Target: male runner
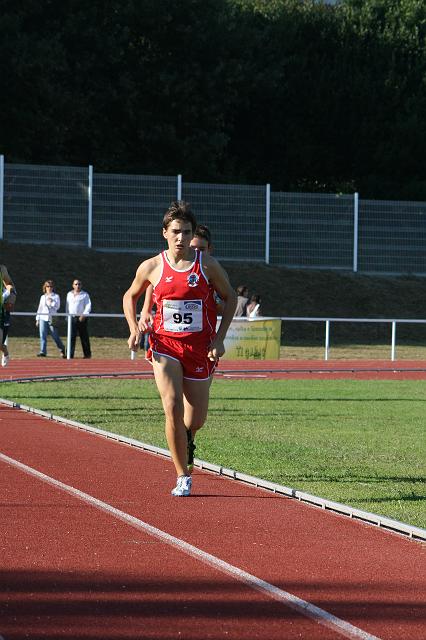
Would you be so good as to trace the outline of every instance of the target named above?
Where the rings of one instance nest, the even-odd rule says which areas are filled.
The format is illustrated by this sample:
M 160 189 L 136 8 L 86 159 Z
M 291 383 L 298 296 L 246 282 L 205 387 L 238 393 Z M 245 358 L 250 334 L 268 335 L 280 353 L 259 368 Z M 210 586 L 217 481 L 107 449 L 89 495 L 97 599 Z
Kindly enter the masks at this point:
M 166 438 L 177 473 L 177 483 L 171 494 L 175 496 L 190 496 L 192 482 L 187 459 L 188 430 L 194 433 L 203 426 L 207 416 L 211 378 L 218 360 L 225 353 L 224 342 L 227 330 L 233 318 L 236 302 L 236 295 L 229 282 L 226 272 L 212 256 L 192 248 L 190 244 L 196 227 L 196 220 L 188 204 L 182 200 L 170 205 L 163 219 L 163 235 L 167 242 L 168 249 L 141 264 L 131 285 L 123 297 L 123 307 L 130 331 L 128 345 L 131 350 L 138 350 L 142 333 L 136 318 L 136 303 L 149 284 L 153 284 L 153 301 L 157 307 L 150 339 L 150 348 L 147 354 L 152 363 L 156 382 L 162 401 L 165 417 Z M 222 320 L 216 334 L 217 313 L 214 295 L 216 290 L 223 302 Z

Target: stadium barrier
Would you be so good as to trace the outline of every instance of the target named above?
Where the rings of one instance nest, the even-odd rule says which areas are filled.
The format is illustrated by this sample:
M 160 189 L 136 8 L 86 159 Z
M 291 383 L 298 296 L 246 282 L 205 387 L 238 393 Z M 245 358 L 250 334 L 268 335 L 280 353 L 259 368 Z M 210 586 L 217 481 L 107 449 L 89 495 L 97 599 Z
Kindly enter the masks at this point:
M 426 319 L 392 319 L 382 318 L 376 319 L 364 318 L 302 317 L 282 317 L 235 318 L 231 324 L 225 343 L 227 351 L 226 358 L 234 360 L 263 360 L 280 359 L 281 333 L 281 327 L 282 323 L 306 322 L 311 323 L 322 323 L 324 327 L 324 361 L 328 360 L 330 355 L 331 335 L 331 327 L 333 323 L 351 323 L 386 324 L 391 327 L 390 360 L 395 362 L 397 347 L 397 325 L 426 325 Z M 55 316 L 65 318 L 67 327 L 66 344 L 67 358 L 70 358 L 71 337 L 71 320 L 72 316 L 66 313 L 59 313 Z M 89 318 L 110 319 L 125 319 L 124 314 L 91 313 Z M 12 317 L 35 317 L 34 312 L 13 312 Z

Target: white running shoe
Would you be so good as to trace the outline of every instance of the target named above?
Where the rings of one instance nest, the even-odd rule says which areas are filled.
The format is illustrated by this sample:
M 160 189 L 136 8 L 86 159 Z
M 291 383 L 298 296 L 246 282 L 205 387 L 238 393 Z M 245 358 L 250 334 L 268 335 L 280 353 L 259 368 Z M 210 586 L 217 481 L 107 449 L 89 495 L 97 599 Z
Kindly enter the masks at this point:
M 8 364 L 10 359 L 10 355 L 5 355 L 3 352 L 1 360 L 1 365 L 2 367 L 6 367 Z
M 192 479 L 191 476 L 179 476 L 177 479 L 177 483 L 175 488 L 173 489 L 171 493 L 173 496 L 184 497 L 190 496 L 192 483 Z

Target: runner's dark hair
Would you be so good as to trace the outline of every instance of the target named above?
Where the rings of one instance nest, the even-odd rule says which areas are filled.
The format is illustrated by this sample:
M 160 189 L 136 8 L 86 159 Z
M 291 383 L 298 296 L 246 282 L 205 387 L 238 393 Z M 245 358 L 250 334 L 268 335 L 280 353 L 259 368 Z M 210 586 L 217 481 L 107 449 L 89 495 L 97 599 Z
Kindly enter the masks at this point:
M 180 200 L 171 203 L 164 216 L 163 221 L 163 228 L 167 229 L 170 224 L 173 220 L 180 220 L 185 221 L 190 223 L 192 227 L 192 231 L 194 234 L 197 224 L 194 214 L 192 212 L 190 204 L 182 200 Z
M 195 237 L 198 237 L 206 240 L 208 244 L 209 248 L 211 244 L 211 234 L 210 230 L 206 225 L 200 224 L 196 227 L 194 234 Z

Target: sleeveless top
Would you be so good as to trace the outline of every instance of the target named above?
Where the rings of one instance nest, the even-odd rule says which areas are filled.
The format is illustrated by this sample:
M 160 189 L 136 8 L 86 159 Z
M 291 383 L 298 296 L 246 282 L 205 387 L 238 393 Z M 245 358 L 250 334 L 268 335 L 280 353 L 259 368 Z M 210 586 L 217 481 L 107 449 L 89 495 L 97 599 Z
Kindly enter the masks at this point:
M 186 270 L 176 270 L 169 262 L 165 251 L 161 252 L 162 268 L 160 278 L 153 288 L 153 301 L 157 306 L 157 311 L 154 318 L 153 325 L 154 333 L 178 339 L 184 339 L 199 342 L 209 341 L 215 335 L 217 314 L 214 296 L 214 289 L 208 281 L 202 267 L 202 252 L 195 250 L 195 260 Z

